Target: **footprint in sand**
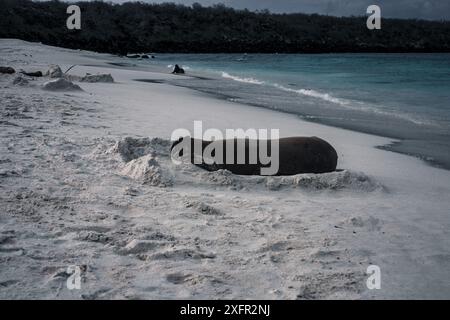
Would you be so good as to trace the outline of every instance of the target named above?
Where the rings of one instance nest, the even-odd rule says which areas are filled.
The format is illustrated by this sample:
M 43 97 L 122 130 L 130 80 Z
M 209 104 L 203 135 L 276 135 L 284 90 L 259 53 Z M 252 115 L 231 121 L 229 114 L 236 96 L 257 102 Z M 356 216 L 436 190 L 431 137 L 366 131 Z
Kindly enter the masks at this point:
M 189 249 L 176 249 L 174 250 L 168 250 L 164 252 L 161 252 L 156 254 L 151 257 L 152 260 L 163 260 L 161 259 L 179 260 L 183 261 L 186 259 L 193 259 L 197 260 L 206 259 L 213 259 L 217 256 L 213 253 L 207 253 L 195 250 Z
M 190 274 L 174 273 L 166 275 L 166 279 L 167 281 L 174 284 L 181 284 L 187 281 L 191 276 Z

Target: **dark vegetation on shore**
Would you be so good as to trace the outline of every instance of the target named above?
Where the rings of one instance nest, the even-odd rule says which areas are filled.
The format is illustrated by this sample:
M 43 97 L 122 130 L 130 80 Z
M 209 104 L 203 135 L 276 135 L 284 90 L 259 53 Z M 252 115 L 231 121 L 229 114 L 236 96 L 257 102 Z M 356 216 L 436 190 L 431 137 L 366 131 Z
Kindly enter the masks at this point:
M 76 3 L 81 7 L 81 30 L 67 30 L 66 25 L 68 3 L 56 1 L 34 2 L 27 0 L 0 0 L 0 38 L 17 38 L 29 41 L 36 41 L 55 46 L 121 54 L 132 52 L 229 53 L 236 52 L 259 53 L 315 53 L 338 52 L 450 52 L 450 21 L 437 21 L 382 19 L 382 29 L 370 31 L 366 26 L 366 17 L 355 17 L 341 18 L 329 16 L 298 14 L 272 14 L 267 11 L 259 12 L 252 12 L 245 10 L 236 10 L 220 5 L 205 7 L 196 4 L 191 7 L 172 4 L 153 4 L 135 3 L 114 4 L 97 1 Z

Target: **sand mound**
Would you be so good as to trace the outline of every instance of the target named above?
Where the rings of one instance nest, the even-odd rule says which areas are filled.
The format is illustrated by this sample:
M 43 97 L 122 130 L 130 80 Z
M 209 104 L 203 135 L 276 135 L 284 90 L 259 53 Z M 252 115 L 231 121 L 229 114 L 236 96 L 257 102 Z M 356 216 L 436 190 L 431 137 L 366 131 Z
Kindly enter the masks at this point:
M 274 191 L 289 189 L 300 189 L 308 191 L 326 191 L 349 190 L 361 192 L 372 192 L 378 190 L 383 190 L 383 186 L 363 173 L 346 170 L 322 174 L 302 174 L 290 176 L 244 176 L 236 175 L 227 170 L 221 170 L 210 172 L 204 170 L 189 163 L 174 164 L 170 157 L 170 141 L 158 138 L 140 138 L 126 137 L 115 144 L 109 151 L 118 154 L 124 163 L 120 168 L 120 174 L 153 186 L 177 186 L 188 185 L 192 187 L 203 187 L 224 188 L 231 190 L 253 190 L 259 188 Z
M 363 173 L 346 170 L 335 172 L 320 174 L 301 174 L 290 176 L 243 176 L 235 175 L 229 171 L 225 170 L 220 170 L 215 172 L 207 172 L 202 174 L 204 181 L 210 184 L 226 187 L 233 190 L 238 190 L 243 189 L 250 190 L 259 187 L 263 187 L 272 191 L 276 191 L 285 189 L 324 190 L 349 190 L 366 192 L 370 192 L 383 189 L 384 187 Z
M 166 187 L 172 185 L 172 183 L 168 177 L 162 173 L 162 171 L 157 161 L 153 156 L 149 154 L 127 162 L 123 168 L 120 172 L 121 175 L 127 176 L 136 180 L 142 181 L 144 184 L 148 184 L 154 186 Z
M 13 84 L 16 85 L 23 86 L 27 86 L 29 83 L 29 81 L 25 78 L 19 75 L 15 79 L 14 77 Z
M 303 174 L 287 177 L 267 177 L 265 183 L 268 188 L 272 190 L 276 190 L 285 187 L 293 187 L 306 189 L 325 190 L 325 189 L 332 190 L 350 189 L 350 190 L 371 192 L 379 189 L 383 189 L 381 185 L 363 173 L 355 172 L 346 170 L 321 174 Z
M 168 157 L 170 141 L 157 138 L 150 139 L 148 138 L 139 138 L 127 137 L 115 143 L 117 144 L 109 151 L 113 153 L 118 153 L 121 157 L 123 161 L 128 162 L 130 161 L 151 153 Z
M 61 78 L 58 79 L 49 81 L 45 83 L 44 82 L 43 88 L 44 90 L 53 91 L 82 91 L 82 90 L 78 85 L 74 84 L 70 81 Z
M 119 174 L 140 181 L 145 184 L 162 187 L 172 186 L 171 174 L 166 169 L 161 167 L 158 156 L 164 155 L 167 159 L 167 150 L 169 142 L 161 139 L 137 138 L 127 137 L 115 143 L 115 144 L 107 153 L 119 155 L 124 164 L 120 165 L 120 169 Z

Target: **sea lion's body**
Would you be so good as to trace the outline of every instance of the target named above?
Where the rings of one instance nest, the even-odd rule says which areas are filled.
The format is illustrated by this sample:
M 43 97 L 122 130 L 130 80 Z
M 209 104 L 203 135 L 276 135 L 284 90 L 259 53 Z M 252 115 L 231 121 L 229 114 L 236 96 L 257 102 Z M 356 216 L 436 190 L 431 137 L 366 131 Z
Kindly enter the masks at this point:
M 172 74 L 184 74 L 185 72 L 183 68 L 176 64 L 173 71 L 172 70 Z
M 276 175 L 293 175 L 303 173 L 322 173 L 331 172 L 336 170 L 338 156 L 336 150 L 327 142 L 317 137 L 289 137 L 278 139 L 279 161 L 279 166 Z M 209 164 L 204 161 L 203 157 L 204 151 L 211 143 L 211 141 L 198 141 L 189 137 L 191 145 L 191 162 L 209 171 L 215 171 L 221 169 L 225 169 L 230 171 L 235 174 L 244 175 L 261 175 L 261 168 L 267 168 L 271 164 L 263 164 L 259 156 L 259 141 L 245 139 L 245 140 L 234 139 L 234 142 L 230 140 L 221 140 L 215 143 L 222 143 L 223 147 L 223 162 Z M 245 146 L 245 163 L 241 164 L 237 162 L 236 150 L 238 150 L 238 145 L 243 143 Z M 234 143 L 234 159 L 233 163 L 226 163 L 227 153 L 230 151 L 226 144 Z M 258 155 L 256 163 L 249 162 L 249 154 L 254 151 Z M 273 140 L 269 140 L 268 142 L 262 141 L 267 144 L 267 154 L 271 156 Z M 195 141 L 201 143 L 201 150 L 195 150 Z M 181 138 L 172 145 L 172 149 L 183 139 Z M 195 163 L 194 159 L 201 159 L 201 162 Z

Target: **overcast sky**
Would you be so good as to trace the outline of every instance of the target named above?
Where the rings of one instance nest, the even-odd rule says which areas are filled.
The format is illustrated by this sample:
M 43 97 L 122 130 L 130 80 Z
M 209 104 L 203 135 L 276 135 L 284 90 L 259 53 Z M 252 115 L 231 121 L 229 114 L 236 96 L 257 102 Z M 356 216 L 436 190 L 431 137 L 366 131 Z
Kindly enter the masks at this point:
M 163 2 L 175 2 L 190 5 L 195 2 L 200 3 L 205 6 L 220 3 L 239 9 L 247 8 L 251 10 L 268 9 L 273 12 L 297 12 L 327 14 L 340 16 L 357 15 L 364 15 L 368 6 L 372 4 L 378 4 L 382 10 L 382 16 L 386 17 L 409 18 L 434 19 L 441 19 L 450 20 L 450 0 L 172 0 L 168 1 L 160 0 L 140 0 L 144 2 L 160 3 Z M 111 0 L 114 2 L 125 2 L 130 0 Z

